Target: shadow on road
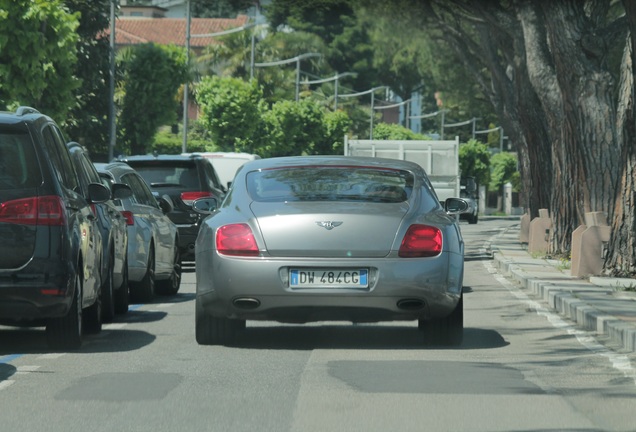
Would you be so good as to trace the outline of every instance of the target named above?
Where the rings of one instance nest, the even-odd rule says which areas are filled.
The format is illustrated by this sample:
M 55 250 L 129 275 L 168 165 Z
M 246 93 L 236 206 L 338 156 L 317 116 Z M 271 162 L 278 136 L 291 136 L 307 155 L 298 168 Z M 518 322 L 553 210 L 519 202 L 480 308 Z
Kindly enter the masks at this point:
M 473 328 L 465 328 L 463 342 L 460 346 L 438 346 L 425 344 L 421 333 L 416 326 L 387 326 L 363 324 L 363 325 L 350 325 L 300 326 L 282 325 L 248 327 L 238 335 L 236 342 L 233 346 L 238 348 L 302 350 L 325 349 L 384 349 L 388 350 L 397 349 L 440 349 L 457 350 L 494 349 L 509 345 L 499 333 L 493 330 Z

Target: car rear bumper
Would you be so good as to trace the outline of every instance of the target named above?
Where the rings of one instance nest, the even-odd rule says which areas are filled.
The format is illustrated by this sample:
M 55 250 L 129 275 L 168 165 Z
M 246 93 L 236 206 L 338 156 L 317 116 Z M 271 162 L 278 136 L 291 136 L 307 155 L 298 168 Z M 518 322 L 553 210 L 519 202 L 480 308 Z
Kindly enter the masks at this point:
M 200 225 L 196 224 L 194 225 L 177 225 L 178 232 L 179 236 L 179 247 L 182 260 L 190 261 L 195 259 L 195 244 L 199 229 Z
M 0 320 L 5 320 L 21 322 L 65 316 L 70 308 L 72 301 L 69 276 L 65 275 L 54 277 L 47 275 L 31 275 L 27 278 L 0 276 Z M 58 291 L 60 294 L 45 294 L 46 291 Z
M 346 320 L 359 322 L 428 319 L 445 317 L 452 312 L 460 298 L 463 273 L 463 259 L 458 254 L 446 254 L 433 259 L 398 259 L 337 261 L 333 260 L 308 260 L 304 263 L 261 259 L 235 259 L 216 256 L 217 262 L 207 262 L 201 259 L 197 259 L 197 300 L 206 312 L 213 316 L 253 320 L 275 320 L 285 322 L 304 322 L 328 320 Z M 368 289 L 314 288 L 295 289 L 290 287 L 287 276 L 290 268 L 313 266 L 333 268 L 369 268 L 369 285 Z M 453 270 L 447 271 L 450 262 Z

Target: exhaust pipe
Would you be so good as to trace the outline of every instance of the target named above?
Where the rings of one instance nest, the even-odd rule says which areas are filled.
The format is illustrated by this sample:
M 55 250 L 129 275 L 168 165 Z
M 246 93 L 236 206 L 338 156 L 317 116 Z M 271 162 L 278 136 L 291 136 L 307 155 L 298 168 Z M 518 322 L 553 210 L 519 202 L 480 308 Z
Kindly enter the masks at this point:
M 425 302 L 419 299 L 402 299 L 397 302 L 397 306 L 399 309 L 411 311 L 415 311 L 423 309 L 425 306 Z
M 258 308 L 260 306 L 260 302 L 258 299 L 252 298 L 238 298 L 233 300 L 233 303 L 235 307 L 242 309 L 250 310 Z

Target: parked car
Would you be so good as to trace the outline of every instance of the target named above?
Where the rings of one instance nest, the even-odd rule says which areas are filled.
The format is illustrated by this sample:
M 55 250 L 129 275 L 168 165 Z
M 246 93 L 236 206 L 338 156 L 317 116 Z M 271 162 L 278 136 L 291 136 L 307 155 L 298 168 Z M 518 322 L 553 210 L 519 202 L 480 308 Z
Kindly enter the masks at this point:
M 248 320 L 271 320 L 296 323 L 329 320 L 368 322 L 399 320 L 416 320 L 427 339 L 441 343 L 458 344 L 463 335 L 463 303 L 462 288 L 464 261 L 464 244 L 455 215 L 466 209 L 466 202 L 458 198 L 450 198 L 441 206 L 423 169 L 415 163 L 388 159 L 341 156 L 310 156 L 263 159 L 249 162 L 240 168 L 227 198 L 219 207 L 212 197 L 194 201 L 193 209 L 209 216 L 202 224 L 196 243 L 196 294 L 195 307 L 196 339 L 199 344 L 230 344 Z
M 96 163 L 95 167 L 103 178 L 112 185 L 122 183 L 128 185 L 132 191 L 132 196 L 113 201 L 126 220 L 128 229 L 128 276 L 132 301 L 147 302 L 152 300 L 156 293 L 171 295 L 176 294 L 180 288 L 182 268 L 179 247 L 179 235 L 176 225 L 166 216 L 173 208 L 168 196 L 156 198 L 143 178 L 129 165 L 120 162 Z
M 115 206 L 111 199 L 105 202 L 91 205 L 93 212 L 97 218 L 97 222 L 102 238 L 101 288 L 102 320 L 111 323 L 116 313 L 125 313 L 128 309 L 128 299 L 127 248 L 128 239 L 126 220 Z M 71 158 L 78 174 L 80 190 L 85 194 L 91 183 L 103 183 L 91 160 L 87 149 L 76 142 L 69 142 L 67 146 L 71 154 Z M 125 198 L 133 195 L 129 186 L 122 184 L 107 186 L 111 192 L 111 198 Z
M 52 119 L 30 107 L 20 107 L 14 112 L 0 112 L 0 240 L 0 323 L 12 325 L 45 325 L 48 344 L 52 347 L 61 349 L 78 348 L 81 344 L 84 331 L 97 332 L 101 330 L 100 265 L 102 258 L 102 239 L 97 220 L 91 209 L 91 205 L 108 201 L 111 192 L 101 183 L 91 183 L 82 189 L 62 132 Z
M 467 209 L 459 215 L 460 220 L 466 220 L 470 224 L 474 224 L 478 223 L 479 213 L 478 198 L 477 185 L 474 177 L 462 177 L 460 181 L 460 197 L 466 201 L 468 205 Z
M 138 155 L 119 159 L 136 170 L 150 186 L 155 196 L 168 195 L 172 201 L 174 208 L 167 216 L 176 224 L 179 231 L 179 239 L 180 251 L 182 259 L 188 261 L 194 261 L 194 247 L 202 216 L 192 210 L 191 205 L 195 199 L 203 197 L 213 197 L 220 201 L 224 198 L 226 190 L 221 184 L 213 167 L 206 158 L 196 155 L 185 156 L 177 155 Z
M 220 181 L 222 185 L 229 189 L 236 173 L 239 168 L 245 163 L 252 160 L 260 159 L 259 155 L 241 152 L 200 152 L 198 153 L 182 153 L 185 155 L 195 154 L 205 157 L 209 159 L 218 175 Z

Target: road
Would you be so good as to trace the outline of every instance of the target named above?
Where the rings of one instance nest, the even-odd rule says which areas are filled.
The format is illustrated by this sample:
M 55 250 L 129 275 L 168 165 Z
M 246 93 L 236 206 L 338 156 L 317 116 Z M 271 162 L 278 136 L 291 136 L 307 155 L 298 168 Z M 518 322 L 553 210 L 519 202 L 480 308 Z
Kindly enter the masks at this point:
M 577 333 L 555 315 L 537 310 L 494 272 L 486 249 L 490 238 L 514 221 L 481 221 L 476 225 L 460 224 L 467 244 L 465 282 L 465 341 L 460 347 L 444 348 L 422 346 L 415 323 L 391 323 L 368 325 L 329 323 L 301 326 L 251 322 L 236 347 L 198 346 L 194 339 L 194 269 L 186 269 L 180 294 L 151 304 L 133 306 L 127 316 L 105 326 L 101 334 L 88 337 L 84 346 L 76 352 L 49 352 L 42 329 L 0 327 L 0 431 L 299 431 L 632 431 L 636 429 L 636 383 L 629 373 L 636 360 L 618 353 L 588 349 L 592 335 Z

